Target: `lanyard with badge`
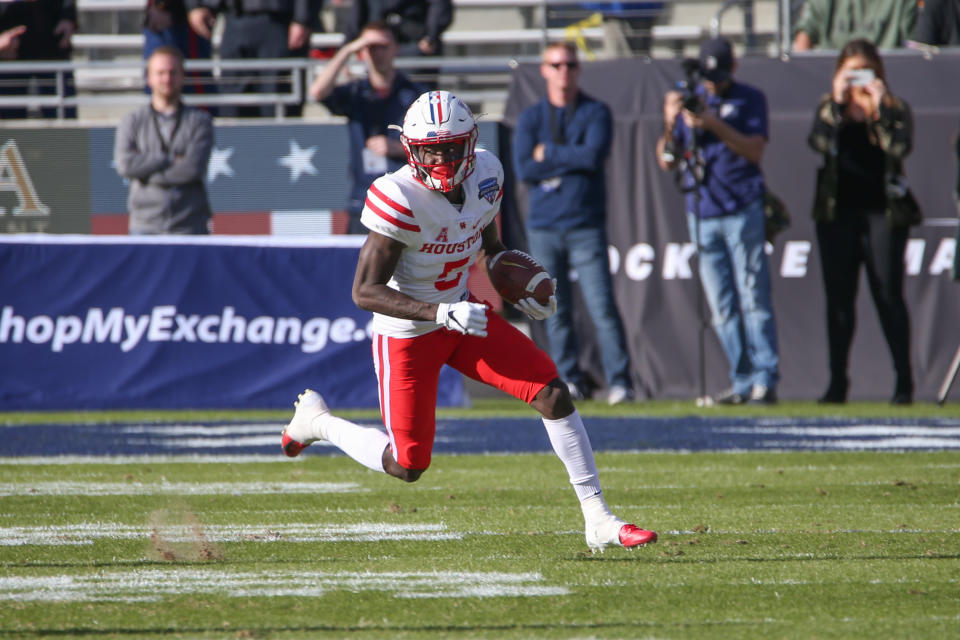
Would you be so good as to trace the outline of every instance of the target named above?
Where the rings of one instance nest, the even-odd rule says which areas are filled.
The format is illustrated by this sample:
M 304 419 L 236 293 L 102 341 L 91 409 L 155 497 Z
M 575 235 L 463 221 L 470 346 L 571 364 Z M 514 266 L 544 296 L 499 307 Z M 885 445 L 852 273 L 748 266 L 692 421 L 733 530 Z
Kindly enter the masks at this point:
M 170 154 L 172 145 L 181 123 L 182 114 L 183 110 L 182 106 L 177 109 L 175 122 L 170 134 L 169 141 L 165 140 L 161 129 L 156 110 L 151 105 L 150 110 L 154 126 L 163 151 L 166 155 Z

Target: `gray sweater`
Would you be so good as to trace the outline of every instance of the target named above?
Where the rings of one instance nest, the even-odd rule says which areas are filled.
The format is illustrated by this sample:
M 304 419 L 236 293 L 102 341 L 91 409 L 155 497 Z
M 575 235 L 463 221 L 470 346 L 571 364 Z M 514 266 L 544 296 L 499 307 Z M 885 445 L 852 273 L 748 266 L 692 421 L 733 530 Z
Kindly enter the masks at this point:
M 156 121 L 151 106 L 147 104 L 126 115 L 116 131 L 114 159 L 117 172 L 130 180 L 128 207 L 130 218 L 130 234 L 179 234 L 206 233 L 211 213 L 204 182 L 213 143 L 213 128 L 211 116 L 203 110 L 184 106 L 181 110 L 179 125 L 175 126 L 176 118 L 157 114 Z

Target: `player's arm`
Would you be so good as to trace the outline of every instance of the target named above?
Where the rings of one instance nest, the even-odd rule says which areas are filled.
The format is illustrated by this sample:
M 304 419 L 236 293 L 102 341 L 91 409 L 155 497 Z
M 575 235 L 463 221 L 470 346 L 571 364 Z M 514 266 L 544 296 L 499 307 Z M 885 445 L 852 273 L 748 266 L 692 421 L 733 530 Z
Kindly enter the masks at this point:
M 433 304 L 420 301 L 386 286 L 395 270 L 404 247 L 402 243 L 371 230 L 361 250 L 354 282 L 352 296 L 356 305 L 364 310 L 405 319 L 436 322 L 440 326 L 462 333 L 481 337 L 486 336 L 486 306 L 468 301 Z
M 552 294 L 547 305 L 541 305 L 532 297 L 525 298 L 517 301 L 515 305 L 518 309 L 532 319 L 537 320 L 542 320 L 556 313 L 556 296 Z M 500 237 L 495 223 L 491 223 L 484 230 L 482 236 L 482 247 L 487 257 L 486 261 L 489 269 L 490 261 L 501 252 L 507 250 Z M 556 284 L 554 279 L 554 289 Z
M 371 231 L 360 252 L 352 293 L 354 303 L 360 308 L 364 310 L 405 319 L 431 321 L 435 319 L 438 305 L 420 301 L 387 286 L 395 270 L 404 247 L 402 243 L 384 235 Z
M 500 238 L 496 223 L 491 223 L 482 231 L 482 248 L 486 256 L 487 263 L 494 256 L 507 249 Z

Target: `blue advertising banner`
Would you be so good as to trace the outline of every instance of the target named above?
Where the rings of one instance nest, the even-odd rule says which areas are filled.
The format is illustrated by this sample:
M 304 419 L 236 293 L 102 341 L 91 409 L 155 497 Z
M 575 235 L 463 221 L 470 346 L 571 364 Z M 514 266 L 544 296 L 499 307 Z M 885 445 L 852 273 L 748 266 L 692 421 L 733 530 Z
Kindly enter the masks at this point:
M 378 387 L 371 362 L 369 324 L 372 315 L 354 307 L 350 291 L 362 236 L 298 242 L 294 239 L 231 237 L 218 238 L 39 236 L 0 238 L 0 410 L 36 410 L 120 408 L 288 408 L 306 386 L 321 392 L 332 407 L 378 407 Z M 454 370 L 445 369 L 438 394 L 441 406 L 463 404 L 462 378 Z

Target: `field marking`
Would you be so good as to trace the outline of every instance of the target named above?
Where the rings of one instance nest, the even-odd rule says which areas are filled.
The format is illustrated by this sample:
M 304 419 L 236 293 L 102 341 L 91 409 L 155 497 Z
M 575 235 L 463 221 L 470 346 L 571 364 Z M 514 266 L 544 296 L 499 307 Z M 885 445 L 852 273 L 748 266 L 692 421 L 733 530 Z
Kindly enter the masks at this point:
M 758 426 L 744 426 L 714 427 L 715 431 L 727 433 L 756 434 L 809 435 L 825 437 L 856 436 L 903 436 L 907 435 L 922 436 L 960 436 L 960 427 L 902 425 L 863 424 L 846 426 L 778 426 L 774 427 Z
M 331 591 L 385 591 L 397 598 L 464 598 L 562 596 L 571 593 L 566 587 L 545 585 L 540 573 L 466 572 L 436 571 L 428 572 L 328 572 L 272 570 L 268 571 L 227 571 L 212 569 L 148 569 L 121 573 L 115 572 L 90 575 L 65 574 L 49 576 L 0 576 L 0 600 L 46 602 L 81 601 L 115 601 L 132 602 L 157 601 L 168 595 L 205 594 L 233 597 L 320 597 Z
M 349 482 L 342 483 L 324 482 L 307 483 L 303 482 L 251 482 L 247 483 L 233 482 L 199 482 L 195 483 L 181 482 L 153 483 L 125 482 L 104 483 L 96 482 L 55 482 L 16 483 L 0 483 L 0 496 L 37 496 L 46 495 L 69 496 L 121 496 L 144 495 L 229 495 L 310 494 L 351 493 L 370 491 L 358 484 Z
M 856 439 L 793 440 L 795 441 L 764 440 L 759 443 L 765 447 L 779 448 L 798 447 L 823 450 L 888 450 L 931 449 L 953 449 L 960 448 L 960 438 L 955 439 L 947 438 L 904 436 L 902 437 L 888 437 L 875 440 Z
M 0 468 L 6 465 L 18 466 L 69 465 L 80 464 L 103 465 L 179 464 L 190 463 L 229 464 L 274 463 L 280 462 L 290 464 L 302 463 L 308 456 L 301 455 L 297 458 L 285 458 L 280 451 L 275 455 L 262 454 L 236 455 L 210 454 L 157 454 L 135 455 L 110 455 L 102 456 L 84 455 L 0 457 Z
M 263 447 L 275 446 L 280 449 L 281 436 L 277 434 L 239 437 L 208 437 L 180 438 L 159 440 L 148 438 L 128 438 L 123 442 L 129 446 L 151 446 L 170 449 L 217 449 Z M 325 441 L 317 441 L 313 446 L 333 447 L 332 443 Z
M 201 525 L 199 532 L 195 525 L 177 524 L 155 526 L 97 522 L 91 523 L 22 527 L 0 527 L 0 546 L 39 545 L 54 546 L 90 545 L 99 539 L 136 539 L 149 540 L 154 533 L 162 536 L 164 540 L 175 543 L 196 541 L 201 533 L 206 542 L 380 542 L 388 540 L 411 540 L 426 541 L 459 540 L 463 538 L 463 533 L 448 531 L 444 524 L 399 524 L 377 523 L 333 524 L 291 523 L 287 524 Z

